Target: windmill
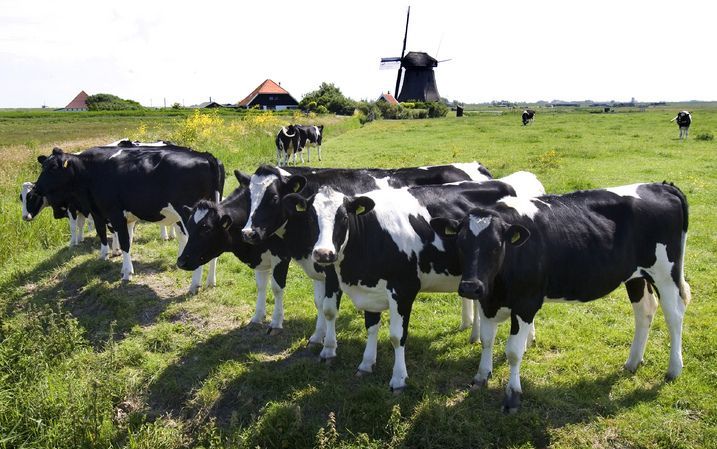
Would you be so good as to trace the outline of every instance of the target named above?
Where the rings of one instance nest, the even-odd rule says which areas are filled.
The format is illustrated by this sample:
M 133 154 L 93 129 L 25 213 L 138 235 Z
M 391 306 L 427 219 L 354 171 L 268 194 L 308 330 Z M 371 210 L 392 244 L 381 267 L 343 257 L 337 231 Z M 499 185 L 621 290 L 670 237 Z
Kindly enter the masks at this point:
M 400 57 L 393 57 L 381 58 L 380 69 L 387 69 L 398 68 L 395 91 L 399 95 L 395 98 L 400 102 L 412 100 L 425 101 L 439 101 L 440 97 L 436 84 L 434 69 L 440 63 L 448 60 L 439 61 L 424 52 L 411 52 L 405 54 L 410 13 L 410 5 L 407 14 L 403 45 Z

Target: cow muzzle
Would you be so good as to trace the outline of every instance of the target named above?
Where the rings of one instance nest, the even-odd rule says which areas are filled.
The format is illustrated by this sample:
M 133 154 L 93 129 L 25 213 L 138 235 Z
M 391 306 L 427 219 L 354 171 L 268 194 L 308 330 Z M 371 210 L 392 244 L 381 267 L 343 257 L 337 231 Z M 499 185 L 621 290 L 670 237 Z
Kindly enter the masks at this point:
M 179 256 L 176 263 L 178 268 L 179 268 L 186 271 L 194 271 L 200 265 L 197 265 L 189 263 L 188 257 L 184 256 Z
M 336 254 L 333 250 L 325 248 L 318 248 L 313 250 L 312 256 L 315 262 L 319 264 L 328 264 L 336 262 L 337 258 Z
M 475 300 L 479 300 L 484 298 L 486 291 L 484 284 L 479 281 L 476 280 L 472 281 L 461 281 L 458 290 L 458 294 L 462 297 L 471 299 Z
M 243 229 L 242 232 L 242 239 L 246 242 L 251 244 L 255 244 L 259 242 L 260 238 L 260 236 L 259 232 L 254 229 Z
M 25 221 L 31 221 L 34 217 L 29 213 L 26 214 L 22 216 L 22 218 Z

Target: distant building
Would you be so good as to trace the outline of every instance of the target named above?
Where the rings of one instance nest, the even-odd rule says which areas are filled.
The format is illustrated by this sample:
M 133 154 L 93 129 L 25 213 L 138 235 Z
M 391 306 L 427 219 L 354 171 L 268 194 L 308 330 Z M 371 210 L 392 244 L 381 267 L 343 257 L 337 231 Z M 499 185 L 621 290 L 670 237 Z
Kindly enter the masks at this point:
M 89 95 L 83 91 L 81 91 L 67 106 L 61 109 L 63 111 L 87 111 L 88 107 L 86 101 Z
M 209 102 L 204 102 L 197 105 L 196 107 L 199 108 L 221 108 L 226 106 L 214 101 L 207 101 Z
M 298 108 L 298 102 L 284 89 L 280 85 L 269 79 L 262 83 L 253 91 L 249 95 L 239 102 L 237 106 L 243 108 L 252 108 L 257 106 L 261 109 L 281 110 Z
M 377 99 L 377 103 L 379 101 L 386 101 L 388 104 L 393 105 L 397 105 L 400 103 L 388 92 L 386 93 L 382 93 L 380 97 Z

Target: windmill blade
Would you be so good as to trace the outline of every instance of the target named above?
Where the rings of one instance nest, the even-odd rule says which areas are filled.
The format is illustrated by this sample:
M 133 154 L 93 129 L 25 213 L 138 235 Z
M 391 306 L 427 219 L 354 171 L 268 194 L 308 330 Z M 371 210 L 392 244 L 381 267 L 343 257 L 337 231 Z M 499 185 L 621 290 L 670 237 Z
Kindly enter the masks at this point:
M 380 70 L 384 70 L 395 69 L 400 67 L 401 58 L 399 57 L 387 57 L 385 58 L 381 58 L 380 62 L 380 66 L 379 68 Z
M 410 15 L 410 4 L 407 11 L 407 16 L 405 30 L 403 44 L 401 55 L 401 61 L 405 54 L 406 45 L 408 28 Z M 396 84 L 394 93 L 397 95 L 399 94 L 399 90 L 401 78 L 401 67 L 399 66 L 398 70 Z
M 453 59 L 451 58 L 447 59 L 436 61 L 439 63 L 450 61 Z

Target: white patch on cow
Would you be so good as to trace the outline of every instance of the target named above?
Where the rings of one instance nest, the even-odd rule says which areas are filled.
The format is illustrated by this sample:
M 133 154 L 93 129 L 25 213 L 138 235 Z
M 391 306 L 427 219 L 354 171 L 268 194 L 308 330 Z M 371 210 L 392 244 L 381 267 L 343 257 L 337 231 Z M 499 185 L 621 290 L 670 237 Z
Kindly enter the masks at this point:
M 371 287 L 361 284 L 360 282 L 356 285 L 347 284 L 342 282 L 341 285 L 342 290 L 349 296 L 357 309 L 370 312 L 379 313 L 389 308 L 389 300 L 386 287 L 388 282 L 380 278 L 376 285 Z
M 544 195 L 545 191 L 544 187 L 534 174 L 526 171 L 520 171 L 496 180 L 506 183 L 511 186 L 515 191 L 517 197 L 532 197 Z
M 513 209 L 521 215 L 525 216 L 531 219 L 535 218 L 534 217 L 539 211 L 538 207 L 531 200 L 531 198 L 519 197 L 506 196 L 498 201 L 498 203 L 502 203 L 509 207 Z
M 162 224 L 167 226 L 176 224 L 178 222 L 183 223 L 181 216 L 171 204 L 168 205 L 161 209 L 160 212 L 164 219 L 157 223 Z
M 637 267 L 634 272 L 625 282 L 635 278 L 641 278 L 643 271 L 649 274 L 657 284 L 658 280 L 671 282 L 671 273 L 674 262 L 670 262 L 667 256 L 666 245 L 661 243 L 657 243 L 655 252 L 656 262 L 650 267 Z
M 317 272 L 315 269 L 314 262 L 311 256 L 303 259 L 297 259 L 296 261 L 306 274 L 310 278 L 317 281 L 321 281 L 325 280 L 325 274 L 321 272 Z
M 127 222 L 133 222 L 140 221 L 139 217 L 138 217 L 129 211 L 123 210 L 123 214 Z
M 440 251 L 445 252 L 445 247 L 444 247 L 442 239 L 436 234 L 432 243 L 432 245 L 438 249 Z
M 638 183 L 634 184 L 607 188 L 603 189 L 620 196 L 625 197 L 633 197 L 638 199 L 642 198 L 637 194 L 637 188 L 644 183 Z
M 285 170 L 280 167 L 277 167 L 278 172 L 279 170 L 280 175 L 286 177 L 290 177 L 291 175 L 292 174 Z
M 484 174 L 480 172 L 480 168 L 484 166 L 479 163 L 475 161 L 468 163 L 456 163 L 450 164 L 459 169 L 467 174 L 471 180 L 476 181 L 485 181 L 491 179 Z
M 321 135 L 321 131 L 318 126 L 314 126 L 315 132 L 316 130 L 316 133 L 317 141 L 318 139 Z
M 194 216 L 193 214 L 193 219 L 195 223 L 198 223 L 208 214 L 209 210 L 207 209 L 196 209 Z
M 336 213 L 343 203 L 345 195 L 336 191 L 328 186 L 322 186 L 317 193 L 313 202 L 313 207 L 318 218 L 319 236 L 313 248 L 327 250 L 337 253 L 338 249 L 333 246 L 333 235 Z
M 116 153 L 115 153 L 110 156 L 109 159 L 111 159 L 118 156 L 122 153 L 123 149 L 118 150 Z
M 490 225 L 491 217 L 477 217 L 473 215 L 469 215 L 469 228 L 473 235 L 477 236 Z
M 412 227 L 409 220 L 410 216 L 420 216 L 430 223 L 431 217 L 427 209 L 419 203 L 417 199 L 409 193 L 408 187 L 398 189 L 376 190 L 364 194 L 375 202 L 374 212 L 381 228 L 389 234 L 397 246 L 399 250 L 409 257 L 413 254 L 418 255 L 423 248 L 423 243 Z
M 275 175 L 252 175 L 249 186 L 250 194 L 250 211 L 248 220 L 242 230 L 250 230 L 252 226 L 253 218 L 256 211 L 263 198 L 266 191 L 270 185 L 279 178 Z M 283 170 L 279 168 L 281 173 Z
M 375 182 L 377 186 L 377 189 L 388 189 L 392 188 L 389 183 L 389 181 L 390 177 L 388 176 L 381 178 L 376 178 L 372 176 L 371 177 Z
M 21 189 L 22 207 L 22 218 L 27 221 L 32 220 L 32 215 L 28 213 L 27 208 L 27 195 L 30 190 L 34 187 L 34 183 L 30 182 L 24 182 Z

